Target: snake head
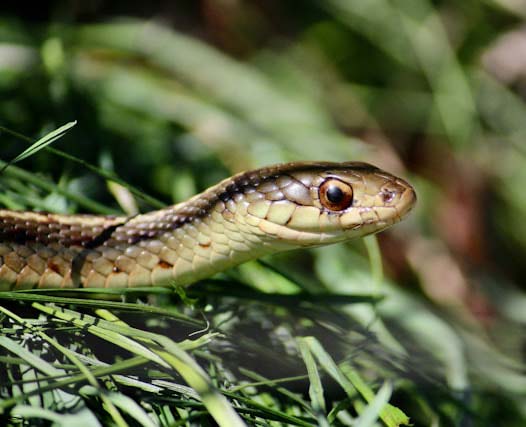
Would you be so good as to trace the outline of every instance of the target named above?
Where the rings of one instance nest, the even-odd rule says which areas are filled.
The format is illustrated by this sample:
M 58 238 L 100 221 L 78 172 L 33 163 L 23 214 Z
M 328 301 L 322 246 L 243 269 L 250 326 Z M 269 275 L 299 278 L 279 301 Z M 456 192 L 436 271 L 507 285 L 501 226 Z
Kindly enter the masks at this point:
M 285 246 L 313 246 L 342 241 L 378 232 L 401 220 L 412 208 L 416 201 L 416 194 L 412 186 L 405 181 L 395 176 L 366 163 L 348 162 L 344 163 L 313 163 L 289 164 L 257 171 L 257 183 L 249 176 L 243 179 L 253 182 L 244 194 L 248 215 L 247 222 L 256 227 L 274 243 L 278 242 Z

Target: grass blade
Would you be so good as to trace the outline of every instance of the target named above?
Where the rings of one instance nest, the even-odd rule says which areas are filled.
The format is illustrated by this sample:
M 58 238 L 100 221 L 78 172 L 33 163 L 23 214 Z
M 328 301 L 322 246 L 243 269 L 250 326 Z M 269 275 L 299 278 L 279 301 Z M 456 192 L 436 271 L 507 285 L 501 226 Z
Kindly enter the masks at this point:
M 374 393 L 371 389 L 352 368 L 348 367 L 345 372 L 339 367 L 321 345 L 317 339 L 313 337 L 305 337 L 304 339 L 310 350 L 316 358 L 318 362 L 325 370 L 345 391 L 351 399 L 356 397 L 357 392 L 369 403 L 374 400 Z M 385 424 L 389 427 L 395 427 L 409 424 L 409 418 L 399 409 L 389 404 L 387 404 L 381 412 L 380 417 Z
M 6 163 L 0 170 L 0 175 L 8 167 L 12 164 L 19 162 L 27 158 L 41 150 L 45 148 L 49 145 L 63 136 L 68 131 L 74 126 L 76 125 L 77 121 L 73 121 L 66 124 L 47 134 L 43 137 L 38 140 L 12 160 Z
M 319 374 L 318 369 L 315 362 L 309 347 L 308 341 L 303 338 L 299 338 L 298 341 L 299 348 L 307 370 L 310 382 L 309 390 L 309 394 L 312 404 L 312 406 L 316 415 L 320 426 L 329 426 L 328 422 L 325 416 L 326 412 L 326 407 L 325 403 L 323 386 Z
M 360 415 L 356 422 L 355 427 L 373 427 L 376 421 L 380 415 L 383 408 L 387 405 L 392 393 L 392 386 L 389 382 L 385 382 L 380 389 L 375 397 Z

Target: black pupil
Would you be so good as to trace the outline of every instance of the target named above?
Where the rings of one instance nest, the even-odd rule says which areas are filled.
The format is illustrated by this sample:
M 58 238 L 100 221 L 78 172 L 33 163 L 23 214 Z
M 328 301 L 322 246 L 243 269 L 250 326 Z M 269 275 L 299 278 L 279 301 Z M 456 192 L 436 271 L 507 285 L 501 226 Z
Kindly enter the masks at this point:
M 328 200 L 332 203 L 338 204 L 339 203 L 344 199 L 344 194 L 343 192 L 338 186 L 332 185 L 327 190 L 326 196 Z

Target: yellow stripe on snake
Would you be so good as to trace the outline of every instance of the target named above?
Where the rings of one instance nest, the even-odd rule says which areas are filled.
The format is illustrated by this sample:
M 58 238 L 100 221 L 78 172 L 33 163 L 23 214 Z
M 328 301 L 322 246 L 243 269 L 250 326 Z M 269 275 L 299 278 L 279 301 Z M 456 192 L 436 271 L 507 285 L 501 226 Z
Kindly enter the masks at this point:
M 238 264 L 264 255 L 301 247 L 320 246 L 378 232 L 401 220 L 412 208 L 417 199 L 413 187 L 403 180 L 368 164 L 355 162 L 337 163 L 321 162 L 317 163 L 302 162 L 278 165 L 238 174 L 225 180 L 183 203 L 132 217 L 109 217 L 93 215 L 68 215 L 0 210 L 0 290 L 14 290 L 36 288 L 120 288 L 124 287 L 186 285 Z

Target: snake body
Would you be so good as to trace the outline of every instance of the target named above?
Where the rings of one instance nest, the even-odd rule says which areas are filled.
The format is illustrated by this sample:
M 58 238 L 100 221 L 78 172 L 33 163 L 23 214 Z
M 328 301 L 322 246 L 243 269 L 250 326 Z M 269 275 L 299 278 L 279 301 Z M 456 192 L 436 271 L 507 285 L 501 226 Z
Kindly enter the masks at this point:
M 296 248 L 328 244 L 381 231 L 403 218 L 414 205 L 416 198 L 413 188 L 403 180 L 368 164 L 355 162 L 338 163 L 320 162 L 303 162 L 277 165 L 238 174 L 179 204 L 133 217 L 112 217 L 92 215 L 64 215 L 48 213 L 0 210 L 0 290 L 14 290 L 35 288 L 122 287 L 186 285 L 243 262 L 263 255 Z

